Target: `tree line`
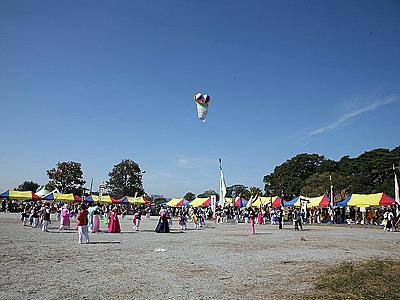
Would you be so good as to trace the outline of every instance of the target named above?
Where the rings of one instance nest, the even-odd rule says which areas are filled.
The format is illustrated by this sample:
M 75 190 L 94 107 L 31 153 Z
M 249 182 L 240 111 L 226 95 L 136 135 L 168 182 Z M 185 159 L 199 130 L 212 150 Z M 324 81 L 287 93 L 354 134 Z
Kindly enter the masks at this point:
M 124 196 L 142 196 L 145 192 L 143 188 L 142 179 L 143 172 L 141 170 L 138 164 L 132 160 L 124 159 L 120 163 L 116 164 L 108 174 L 109 178 L 106 184 L 106 193 L 118 199 Z M 48 183 L 46 185 L 46 189 L 51 191 L 57 188 L 60 193 L 72 193 L 76 195 L 81 196 L 85 194 L 85 190 L 84 186 L 86 182 L 83 178 L 83 171 L 80 163 L 71 161 L 69 162 L 61 162 L 57 163 L 56 167 L 46 171 L 49 179 Z M 21 191 L 31 191 L 35 192 L 40 186 L 37 183 L 30 181 L 25 181 L 15 189 Z
M 247 199 L 254 195 L 273 196 L 281 196 L 285 199 L 289 200 L 294 197 L 300 195 L 312 197 L 330 193 L 330 186 L 333 185 L 335 199 L 339 200 L 352 193 L 361 193 L 365 194 L 383 192 L 394 197 L 394 174 L 392 166 L 396 165 L 396 170 L 400 172 L 400 145 L 392 150 L 380 148 L 366 152 L 354 158 L 345 155 L 337 161 L 328 159 L 322 155 L 305 153 L 296 155 L 275 168 L 273 172 L 263 177 L 264 191 L 257 187 L 248 187 L 241 184 L 237 184 L 227 187 L 227 197 L 237 196 Z M 116 164 L 108 174 L 109 178 L 107 182 L 107 192 L 116 199 L 125 196 L 141 196 L 145 194 L 142 182 L 143 173 L 137 163 L 132 160 L 126 159 Z M 81 164 L 77 162 L 59 162 L 55 167 L 47 171 L 49 181 L 45 187 L 49 190 L 56 188 L 62 193 L 73 193 L 77 195 L 83 195 L 85 191 L 84 186 L 83 173 Z M 26 181 L 15 189 L 36 191 L 39 185 L 31 181 Z M 212 195 L 219 195 L 215 190 L 207 190 L 197 196 L 206 198 Z M 190 201 L 196 198 L 196 193 L 187 192 L 183 198 Z M 160 198 L 158 203 L 166 199 Z
M 400 146 L 391 150 L 381 148 L 365 152 L 357 157 L 353 158 L 345 156 L 336 161 L 328 159 L 323 156 L 316 154 L 299 154 L 276 167 L 273 172 L 265 176 L 263 181 L 265 185 L 264 188 L 267 195 L 283 193 L 287 199 L 300 195 L 312 197 L 330 193 L 331 178 L 336 201 L 343 198 L 347 195 L 353 193 L 361 193 L 366 194 L 382 192 L 394 197 L 394 176 L 393 165 L 396 165 L 396 171 L 400 171 Z

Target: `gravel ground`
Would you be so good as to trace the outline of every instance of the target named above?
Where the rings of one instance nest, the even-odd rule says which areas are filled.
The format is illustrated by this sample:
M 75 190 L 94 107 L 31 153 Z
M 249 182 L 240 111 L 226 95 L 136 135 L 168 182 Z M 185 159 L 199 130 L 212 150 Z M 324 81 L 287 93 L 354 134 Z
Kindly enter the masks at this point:
M 398 258 L 400 251 L 400 234 L 385 232 L 380 229 L 340 227 L 322 225 L 316 226 L 306 225 L 303 232 L 295 232 L 289 224 L 282 231 L 271 225 L 256 225 L 256 236 L 250 237 L 248 224 L 215 224 L 209 221 L 205 228 L 195 231 L 189 223 L 189 230 L 181 232 L 175 220 L 170 234 L 158 234 L 154 232 L 157 216 L 148 221 L 142 220 L 140 233 L 131 230 L 132 216 L 128 216 L 120 222 L 123 232 L 119 234 L 99 233 L 91 234 L 92 244 L 79 244 L 76 230 L 58 231 L 58 221 L 51 222 L 49 233 L 42 233 L 39 228 L 22 227 L 19 222 L 19 214 L 0 213 L 0 238 L 1 272 L 0 299 L 213 299 L 240 299 L 244 298 L 261 299 L 295 299 L 312 288 L 314 280 L 327 266 L 345 261 L 355 261 L 370 258 Z M 154 249 L 166 249 L 163 253 Z

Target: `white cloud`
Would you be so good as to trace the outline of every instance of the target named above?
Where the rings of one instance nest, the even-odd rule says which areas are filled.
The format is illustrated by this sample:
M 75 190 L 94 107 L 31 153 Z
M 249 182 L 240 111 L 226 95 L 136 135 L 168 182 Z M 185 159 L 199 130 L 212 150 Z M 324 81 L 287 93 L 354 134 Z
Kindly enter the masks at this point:
M 188 156 L 176 155 L 177 161 L 177 163 L 179 167 L 188 168 L 195 168 L 204 167 L 205 165 L 209 165 L 213 164 L 218 165 L 218 160 L 216 159 L 212 159 L 208 157 L 195 156 L 191 157 Z
M 181 165 L 187 165 L 188 163 L 188 161 L 186 159 L 182 158 L 178 158 L 178 164 Z
M 384 97 L 362 108 L 357 109 L 347 113 L 342 116 L 337 120 L 331 124 L 314 130 L 308 134 L 308 138 L 309 137 L 321 134 L 326 132 L 331 131 L 337 128 L 345 125 L 352 121 L 355 117 L 377 109 L 380 107 L 394 102 L 400 100 L 400 96 L 391 96 L 389 97 Z

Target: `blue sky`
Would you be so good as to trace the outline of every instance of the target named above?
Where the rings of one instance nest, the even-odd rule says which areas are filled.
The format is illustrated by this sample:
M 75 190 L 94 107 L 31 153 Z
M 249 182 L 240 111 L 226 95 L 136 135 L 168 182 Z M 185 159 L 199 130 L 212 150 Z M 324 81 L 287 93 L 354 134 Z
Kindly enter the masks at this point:
M 31 180 L 44 184 L 47 180 L 46 171 L 61 161 L 81 161 L 87 183 L 94 177 L 95 185 L 108 178 L 107 173 L 122 159 L 133 159 L 145 170 L 144 187 L 148 193 L 182 197 L 188 190 L 197 193 L 218 188 L 218 159 L 222 157 L 227 185 L 242 184 L 261 187 L 263 177 L 284 161 L 299 153 L 318 153 L 334 160 L 346 155 L 354 156 L 377 147 L 392 148 L 400 144 L 400 3 L 395 1 L 181 1 L 0 1 L 0 100 L 1 106 L 0 189 L 5 190 L 16 186 L 25 180 Z M 203 124 L 197 118 L 193 96 L 198 90 L 212 96 L 207 122 Z

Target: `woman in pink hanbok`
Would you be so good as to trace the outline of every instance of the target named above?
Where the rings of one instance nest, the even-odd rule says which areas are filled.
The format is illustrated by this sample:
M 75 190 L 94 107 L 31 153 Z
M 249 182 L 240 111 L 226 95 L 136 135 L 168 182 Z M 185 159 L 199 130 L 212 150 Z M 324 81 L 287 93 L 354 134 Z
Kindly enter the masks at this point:
M 95 206 L 95 208 L 93 216 L 93 227 L 92 231 L 93 233 L 96 232 L 100 232 L 101 230 L 100 231 L 100 226 L 99 207 L 97 206 Z
M 253 209 L 251 207 L 249 210 L 250 227 L 250 231 L 251 235 L 254 235 L 255 233 L 255 213 Z
M 61 212 L 60 229 L 60 230 L 69 229 L 70 227 L 70 212 L 67 204 L 65 204 L 62 209 Z
M 118 233 L 121 231 L 120 228 L 120 223 L 119 223 L 117 207 L 114 207 L 112 211 L 109 216 L 108 232 L 111 233 Z
M 263 215 L 261 209 L 258 211 L 257 218 L 257 224 L 262 224 L 263 222 Z

